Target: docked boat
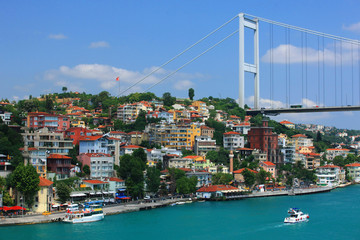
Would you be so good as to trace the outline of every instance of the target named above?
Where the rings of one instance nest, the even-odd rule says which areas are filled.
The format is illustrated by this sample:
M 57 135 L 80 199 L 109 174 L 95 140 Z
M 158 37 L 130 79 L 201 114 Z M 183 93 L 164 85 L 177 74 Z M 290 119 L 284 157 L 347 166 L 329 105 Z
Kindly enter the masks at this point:
M 104 214 L 102 208 L 89 208 L 91 209 L 86 209 L 79 211 L 75 211 L 67 210 L 65 217 L 63 221 L 63 222 L 68 223 L 83 223 L 99 221 L 104 219 Z
M 309 214 L 305 214 L 298 208 L 290 208 L 288 211 L 288 212 L 290 215 L 290 216 L 285 218 L 284 221 L 284 223 L 292 223 L 305 222 L 309 220 Z

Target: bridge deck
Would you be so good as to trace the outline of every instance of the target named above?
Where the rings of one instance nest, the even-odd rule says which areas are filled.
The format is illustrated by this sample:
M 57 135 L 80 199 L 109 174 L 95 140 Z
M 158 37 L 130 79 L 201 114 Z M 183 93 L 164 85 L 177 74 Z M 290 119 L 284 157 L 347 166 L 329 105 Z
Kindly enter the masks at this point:
M 360 110 L 360 106 L 340 106 L 336 107 L 321 107 L 303 108 L 305 107 L 299 108 L 289 108 L 269 109 L 264 108 L 260 109 L 250 109 L 246 110 L 246 114 L 254 116 L 260 113 L 267 115 L 278 115 L 282 113 L 299 113 L 320 112 L 328 112 L 349 111 L 358 111 Z

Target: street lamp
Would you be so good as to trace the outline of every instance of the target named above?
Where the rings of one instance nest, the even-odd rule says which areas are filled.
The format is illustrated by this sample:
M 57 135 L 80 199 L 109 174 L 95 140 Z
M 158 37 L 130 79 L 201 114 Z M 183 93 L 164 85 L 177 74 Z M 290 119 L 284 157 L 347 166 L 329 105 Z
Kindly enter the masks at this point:
M 20 200 L 22 203 L 21 205 L 22 209 L 22 218 L 23 216 L 23 207 L 24 209 L 23 204 L 24 206 L 23 201 L 23 197 L 21 195 Z

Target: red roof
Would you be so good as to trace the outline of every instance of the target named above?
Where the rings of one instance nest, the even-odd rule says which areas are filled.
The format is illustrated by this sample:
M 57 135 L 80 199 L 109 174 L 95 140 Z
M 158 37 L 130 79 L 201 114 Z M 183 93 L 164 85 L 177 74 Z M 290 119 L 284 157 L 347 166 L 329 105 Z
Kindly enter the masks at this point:
M 178 168 L 181 170 L 187 172 L 191 172 L 193 170 L 189 168 Z
M 307 138 L 307 136 L 302 134 L 295 134 L 297 135 L 293 135 L 292 138 Z
M 82 181 L 87 183 L 94 184 L 104 184 L 108 182 L 104 182 L 99 180 L 84 180 Z
M 54 183 L 53 182 L 49 180 L 39 176 L 40 182 L 39 181 L 39 186 L 43 187 L 46 186 L 50 186 Z
M 190 155 L 182 158 L 187 159 L 194 159 L 202 156 L 192 155 Z
M 197 190 L 197 192 L 214 192 L 219 191 L 236 190 L 240 190 L 237 188 L 232 186 L 226 185 L 208 185 L 210 186 L 205 186 L 200 188 L 200 189 Z
M 268 166 L 277 166 L 275 164 L 269 161 L 265 161 L 262 163 Z
M 345 165 L 347 167 L 360 167 L 360 163 L 354 162 L 356 163 L 353 163 Z
M 331 165 L 330 164 L 326 165 L 318 167 L 319 168 L 342 168 L 340 167 L 335 165 Z
M 240 133 L 232 131 L 224 133 L 224 135 L 240 135 Z
M 285 120 L 279 123 L 282 124 L 295 124 L 289 121 Z
M 122 182 L 124 182 L 124 180 L 114 177 L 111 177 L 107 180 L 109 181 Z
M 57 154 L 51 154 L 46 158 L 49 159 L 73 159 L 70 157 L 65 155 Z
M 29 146 L 28 151 L 34 151 L 38 150 L 38 149 L 34 147 L 30 147 Z M 20 151 L 24 151 L 26 149 L 24 148 L 19 148 Z
M 241 174 L 245 169 L 256 174 L 259 173 L 257 171 L 247 168 L 242 168 L 240 169 L 239 169 L 233 172 L 233 173 L 237 174 Z
M 85 153 L 86 156 L 91 157 L 113 157 L 109 154 L 101 153 Z
M 238 148 L 235 150 L 239 151 L 244 150 L 248 151 L 252 151 L 255 149 L 249 148 Z
M 133 131 L 126 134 L 131 135 L 139 135 L 143 134 L 143 132 L 137 131 Z
M 103 135 L 99 135 L 95 136 L 84 136 L 79 138 L 79 141 L 95 141 L 101 138 L 102 136 Z
M 349 151 L 349 149 L 340 149 L 335 148 L 331 149 L 327 149 L 326 151 Z
M 119 131 L 110 131 L 110 134 L 127 134 L 125 132 Z

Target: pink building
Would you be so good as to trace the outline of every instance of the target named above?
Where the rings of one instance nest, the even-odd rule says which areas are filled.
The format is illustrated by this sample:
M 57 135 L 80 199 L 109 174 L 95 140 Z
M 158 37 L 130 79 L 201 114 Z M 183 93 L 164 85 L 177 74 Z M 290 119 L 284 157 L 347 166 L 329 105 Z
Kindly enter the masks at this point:
M 261 161 L 259 164 L 259 166 L 263 168 L 266 172 L 270 172 L 273 178 L 276 178 L 276 165 L 274 163 L 267 161 Z
M 27 118 L 27 127 L 29 128 L 38 129 L 46 127 L 47 128 L 51 131 L 64 131 L 70 128 L 70 121 L 69 117 L 61 115 L 54 114 L 50 114 L 45 112 L 29 112 Z

